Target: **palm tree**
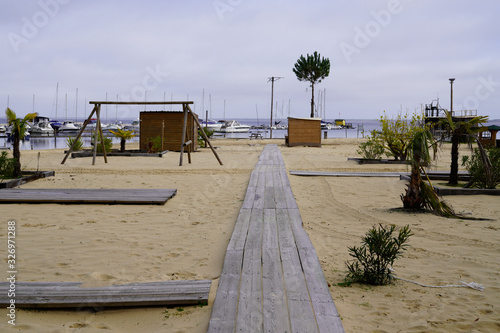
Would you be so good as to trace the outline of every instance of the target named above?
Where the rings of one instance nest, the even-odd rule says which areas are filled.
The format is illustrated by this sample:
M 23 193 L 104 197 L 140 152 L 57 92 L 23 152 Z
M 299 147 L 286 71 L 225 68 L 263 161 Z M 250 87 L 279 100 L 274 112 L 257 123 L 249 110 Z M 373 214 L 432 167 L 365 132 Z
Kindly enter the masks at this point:
M 401 198 L 405 209 L 418 210 L 427 208 L 442 216 L 452 217 L 456 216 L 452 208 L 443 201 L 440 200 L 430 181 L 424 168 L 429 165 L 436 156 L 437 148 L 437 143 L 433 137 L 432 133 L 426 128 L 421 128 L 416 131 L 410 142 L 408 151 L 411 163 L 411 171 L 410 180 L 404 195 L 402 193 Z M 422 179 L 422 172 L 426 175 L 427 180 L 429 184 Z M 432 156 L 429 149 L 432 148 Z
M 446 129 L 446 133 L 451 136 L 452 149 L 451 150 L 451 156 L 450 177 L 448 183 L 450 185 L 458 185 L 458 171 L 459 149 L 460 142 L 466 142 L 471 149 L 473 141 L 476 141 L 477 134 L 482 128 L 482 123 L 488 122 L 488 116 L 478 116 L 466 121 L 454 121 L 451 113 L 445 110 L 446 117 L 439 122 L 438 125 L 444 125 Z
M 16 113 L 9 108 L 7 108 L 5 112 L 9 126 L 12 126 L 13 150 L 14 166 L 14 176 L 19 178 L 22 177 L 20 158 L 20 140 L 24 139 L 25 134 L 28 123 L 34 119 L 38 115 L 35 113 L 30 113 L 26 115 L 23 119 L 17 118 Z
M 294 66 L 293 71 L 296 75 L 299 81 L 307 81 L 311 83 L 312 92 L 311 105 L 311 118 L 315 117 L 314 116 L 314 85 L 321 82 L 321 80 L 328 76 L 330 71 L 330 62 L 328 58 L 321 58 L 319 53 L 315 51 L 313 55 L 307 54 L 307 58 L 301 55 Z
M 127 131 L 128 130 L 117 129 L 117 131 L 110 130 L 110 132 L 114 134 L 116 136 L 114 137 L 120 138 L 120 150 L 121 152 L 125 152 L 125 147 L 126 141 L 131 139 L 136 136 L 136 135 L 133 130 Z

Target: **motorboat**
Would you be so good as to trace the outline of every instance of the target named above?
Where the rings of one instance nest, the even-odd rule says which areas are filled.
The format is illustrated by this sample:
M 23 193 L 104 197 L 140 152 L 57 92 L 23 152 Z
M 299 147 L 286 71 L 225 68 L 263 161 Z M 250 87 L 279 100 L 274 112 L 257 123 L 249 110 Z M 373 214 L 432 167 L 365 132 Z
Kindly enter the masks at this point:
M 121 130 L 122 128 L 120 125 L 116 124 L 108 124 L 103 126 L 102 127 L 102 131 L 107 131 L 109 132 L 110 130 L 114 131 Z
M 72 121 L 66 121 L 59 127 L 58 132 L 61 133 L 68 133 L 76 132 L 80 130 L 80 127 L 77 125 Z
M 229 121 L 225 121 L 221 127 L 218 131 L 218 132 L 229 133 L 245 133 L 249 131 L 250 130 L 250 126 L 241 124 L 237 121 L 235 120 L 231 120 Z
M 324 130 L 333 130 L 342 129 L 342 126 L 334 124 L 335 123 L 321 121 L 321 129 Z
M 53 136 L 54 134 L 54 129 L 51 125 L 49 121 L 50 121 L 48 117 L 47 117 L 38 116 L 34 118 L 34 122 L 31 128 L 30 132 L 32 136 Z
M 6 132 L 7 128 L 7 126 L 3 124 L 0 124 L 0 133 L 2 133 Z
M 7 140 L 8 141 L 13 141 L 12 132 L 12 127 L 14 126 L 10 125 L 12 126 L 8 126 L 6 130 Z M 24 136 L 22 140 L 29 140 L 30 138 L 30 131 L 31 127 L 28 125 L 26 125 L 26 130 L 25 128 Z
M 139 120 L 135 120 L 130 124 L 128 124 L 123 126 L 123 130 L 129 131 L 133 131 L 137 133 L 140 131 L 140 124 Z
M 223 122 L 218 122 L 212 119 L 209 119 L 205 121 L 200 121 L 201 126 L 204 128 L 205 128 L 216 131 L 220 130 L 223 125 Z
M 56 120 L 52 120 L 50 121 L 49 122 L 49 123 L 54 130 L 57 131 L 58 131 L 58 130 L 63 123 L 59 122 L 61 121 Z

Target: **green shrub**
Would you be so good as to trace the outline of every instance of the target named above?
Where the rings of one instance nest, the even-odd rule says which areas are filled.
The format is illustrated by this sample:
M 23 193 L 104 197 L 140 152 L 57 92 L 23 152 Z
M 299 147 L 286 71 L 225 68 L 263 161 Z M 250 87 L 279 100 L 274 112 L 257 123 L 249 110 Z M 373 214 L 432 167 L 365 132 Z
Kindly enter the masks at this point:
M 162 140 L 160 136 L 156 136 L 158 137 L 150 138 L 148 139 L 147 148 L 149 153 L 156 153 L 161 151 L 162 149 Z
M 378 135 L 377 130 L 372 130 L 371 135 L 368 140 L 360 144 L 357 153 L 361 155 L 364 159 L 380 159 L 384 153 L 385 149 L 383 144 Z
M 500 184 L 500 148 L 491 147 L 484 149 L 491 163 L 492 167 L 492 176 L 490 180 L 486 175 L 485 169 L 480 154 L 479 149 L 475 149 L 470 157 L 468 156 L 462 156 L 462 164 L 471 175 L 471 179 L 465 187 L 473 187 L 487 189 L 493 189 Z
M 105 136 L 103 140 L 104 141 L 104 145 L 106 152 L 111 152 L 112 148 L 112 139 L 106 136 Z M 102 135 L 98 134 L 98 138 L 97 151 L 99 153 L 103 153 L 101 141 L 102 141 L 101 136 Z M 93 134 L 92 137 L 92 145 L 93 143 L 95 134 Z
M 349 272 L 346 278 L 346 282 L 355 282 L 376 285 L 385 285 L 390 283 L 393 278 L 390 269 L 396 259 L 399 258 L 408 245 L 406 243 L 412 234 L 408 224 L 400 230 L 398 236 L 392 236 L 396 228 L 393 224 L 387 228 L 380 224 L 378 228 L 372 227 L 362 239 L 362 245 L 358 247 L 354 246 L 348 248 L 350 256 L 356 259 L 346 263 Z
M 6 151 L 2 151 L 0 155 L 0 178 L 4 179 L 7 178 L 15 178 L 15 162 L 13 158 L 9 158 L 7 153 Z
M 82 150 L 83 146 L 83 141 L 80 137 L 73 148 L 74 151 L 78 151 Z M 68 137 L 66 142 L 69 149 L 70 148 L 71 148 L 75 142 L 75 139 L 77 138 L 72 137 Z
M 202 133 L 200 129 L 198 129 L 198 146 L 202 148 L 205 148 L 205 141 L 202 135 Z M 210 138 L 214 133 L 216 131 L 208 128 L 203 128 L 203 130 L 208 138 Z

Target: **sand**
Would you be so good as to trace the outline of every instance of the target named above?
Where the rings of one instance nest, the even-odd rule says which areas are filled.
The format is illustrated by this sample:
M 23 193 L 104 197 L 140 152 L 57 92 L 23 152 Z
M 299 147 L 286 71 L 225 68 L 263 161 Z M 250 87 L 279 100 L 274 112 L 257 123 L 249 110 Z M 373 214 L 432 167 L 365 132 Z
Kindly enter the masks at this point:
M 144 157 L 110 157 L 106 165 L 100 157 L 92 167 L 90 158 L 70 159 L 62 166 L 63 150 L 51 150 L 39 151 L 22 151 L 22 162 L 26 169 L 55 170 L 55 176 L 27 184 L 22 188 L 177 188 L 179 193 L 163 206 L 113 205 L 0 205 L 0 254 L 6 258 L 7 221 L 16 220 L 18 279 L 22 281 L 82 281 L 87 286 L 94 286 L 183 279 L 213 279 L 209 305 L 201 307 L 166 308 L 162 307 L 105 310 L 100 312 L 60 310 L 18 310 L 15 328 L 7 323 L 6 310 L 1 310 L 0 331 L 41 332 L 206 332 L 225 251 L 244 196 L 250 175 L 265 144 L 278 143 L 288 170 L 343 171 L 408 171 L 404 165 L 360 165 L 346 159 L 355 156 L 360 139 L 327 139 L 321 148 L 285 147 L 282 140 L 214 140 L 224 165 L 220 166 L 210 150 L 202 149 L 192 155 L 193 163 L 178 167 L 179 153 L 170 152 L 162 158 Z M 402 205 L 399 197 L 406 183 L 395 178 L 289 177 L 304 223 L 318 254 L 335 303 L 347 332 L 500 332 L 500 252 L 499 199 L 493 196 L 451 196 L 445 198 L 458 212 L 490 220 L 447 219 L 427 213 L 412 214 L 394 210 Z M 428 288 L 397 280 L 391 285 L 378 287 L 355 284 L 349 287 L 337 286 L 346 276 L 345 261 L 350 259 L 347 248 L 358 244 L 368 229 L 378 223 L 400 226 L 409 225 L 413 233 L 408 251 L 394 265 L 397 276 L 428 285 L 459 284 L 459 280 L 480 283 L 486 288 L 484 292 L 468 288 Z M 448 170 L 450 161 L 449 146 L 444 145 L 434 170 Z

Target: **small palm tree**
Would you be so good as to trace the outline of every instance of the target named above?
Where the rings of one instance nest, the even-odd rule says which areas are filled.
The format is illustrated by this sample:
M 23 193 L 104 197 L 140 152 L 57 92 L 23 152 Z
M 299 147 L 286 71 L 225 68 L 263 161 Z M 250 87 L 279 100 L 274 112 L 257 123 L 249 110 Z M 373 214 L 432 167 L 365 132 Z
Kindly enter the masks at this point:
M 410 180 L 404 195 L 402 193 L 401 198 L 405 209 L 418 210 L 427 208 L 442 216 L 451 217 L 456 216 L 452 208 L 439 198 L 430 181 L 425 170 L 426 167 L 435 159 L 437 151 L 437 143 L 433 137 L 432 133 L 427 128 L 423 128 L 416 131 L 409 145 L 409 153 L 411 165 L 411 171 Z M 426 176 L 428 183 L 423 180 L 421 175 L 423 172 Z
M 31 113 L 27 114 L 24 118 L 17 118 L 16 113 L 9 108 L 7 108 L 5 112 L 9 126 L 12 126 L 13 149 L 14 167 L 14 177 L 22 177 L 21 165 L 20 160 L 20 140 L 24 139 L 28 123 L 34 119 L 38 115 L 35 113 Z
M 120 150 L 121 152 L 125 152 L 125 147 L 126 141 L 131 139 L 137 135 L 136 133 L 135 135 L 133 130 L 128 131 L 126 130 L 118 129 L 115 131 L 111 130 L 109 131 L 115 135 L 115 137 L 120 138 Z
M 293 71 L 296 75 L 299 81 L 307 81 L 311 83 L 312 92 L 311 105 L 311 118 L 315 117 L 314 116 L 314 85 L 321 82 L 321 80 L 328 76 L 330 71 L 330 62 L 328 58 L 321 58 L 320 54 L 315 51 L 313 55 L 307 54 L 307 58 L 301 55 L 294 66 Z
M 466 121 L 454 121 L 451 113 L 445 110 L 446 118 L 443 119 L 437 124 L 444 125 L 446 129 L 446 133 L 451 136 L 452 149 L 451 150 L 451 157 L 450 176 L 448 184 L 451 185 L 458 185 L 458 171 L 459 149 L 460 142 L 466 142 L 472 150 L 472 143 L 476 141 L 478 132 L 482 130 L 482 124 L 488 121 L 488 116 L 478 116 Z

